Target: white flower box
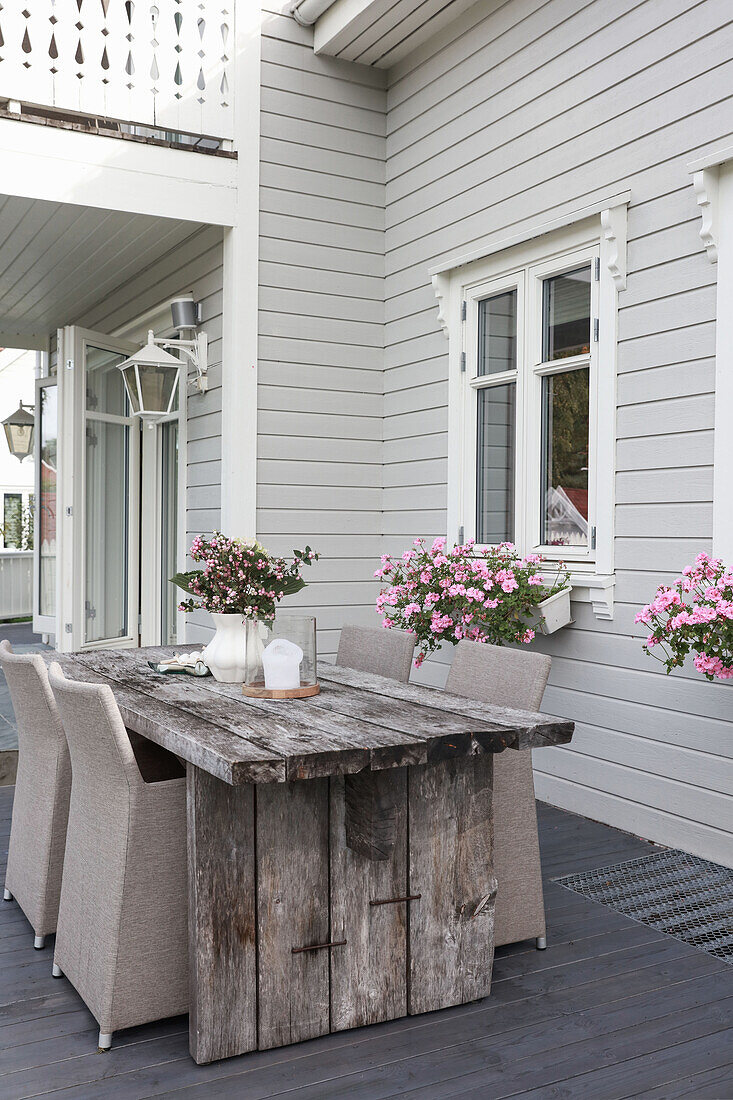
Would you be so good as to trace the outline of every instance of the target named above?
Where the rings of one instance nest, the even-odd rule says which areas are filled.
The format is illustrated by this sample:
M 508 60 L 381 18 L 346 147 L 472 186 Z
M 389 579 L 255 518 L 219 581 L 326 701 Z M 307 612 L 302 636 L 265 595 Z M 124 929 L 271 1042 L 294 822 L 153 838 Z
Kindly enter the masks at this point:
M 538 605 L 536 615 L 529 625 L 545 634 L 551 634 L 572 622 L 570 600 L 571 588 L 567 587 L 552 595 Z

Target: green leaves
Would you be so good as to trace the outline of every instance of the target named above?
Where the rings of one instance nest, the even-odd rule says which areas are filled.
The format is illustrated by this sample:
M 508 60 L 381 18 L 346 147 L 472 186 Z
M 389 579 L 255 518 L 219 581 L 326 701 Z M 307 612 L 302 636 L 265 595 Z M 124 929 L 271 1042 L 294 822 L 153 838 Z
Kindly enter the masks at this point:
M 193 571 L 177 573 L 169 579 L 169 583 L 173 584 L 184 591 L 192 595 L 196 594 L 191 587 L 191 580 L 199 577 L 203 574 L 203 570 L 193 570 Z

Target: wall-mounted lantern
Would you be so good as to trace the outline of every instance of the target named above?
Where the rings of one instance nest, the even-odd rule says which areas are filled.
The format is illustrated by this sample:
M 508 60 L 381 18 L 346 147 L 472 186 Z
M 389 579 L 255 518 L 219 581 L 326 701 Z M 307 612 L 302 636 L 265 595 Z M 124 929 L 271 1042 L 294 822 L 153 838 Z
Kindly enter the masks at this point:
M 21 400 L 18 410 L 2 421 L 10 454 L 18 458 L 21 463 L 26 456 L 32 455 L 35 418 L 32 411 L 34 406 L 24 406 Z
M 190 339 L 156 338 L 152 330 L 148 334 L 148 342 L 141 350 L 123 362 L 120 367 L 132 412 L 151 423 L 170 415 L 174 404 L 181 367 L 192 366 L 196 372 L 195 377 L 190 380 L 196 392 L 203 393 L 207 391 L 207 336 L 202 332 Z M 189 295 L 170 302 L 173 325 L 179 330 L 194 330 L 200 322 L 201 314 L 200 305 Z M 175 349 L 185 356 L 183 360 L 174 357 L 167 349 Z
M 148 334 L 148 342 L 142 349 L 123 362 L 120 366 L 132 413 L 144 419 L 153 420 L 160 419 L 170 414 L 174 403 L 181 364 L 181 361 L 158 345 L 151 330 Z

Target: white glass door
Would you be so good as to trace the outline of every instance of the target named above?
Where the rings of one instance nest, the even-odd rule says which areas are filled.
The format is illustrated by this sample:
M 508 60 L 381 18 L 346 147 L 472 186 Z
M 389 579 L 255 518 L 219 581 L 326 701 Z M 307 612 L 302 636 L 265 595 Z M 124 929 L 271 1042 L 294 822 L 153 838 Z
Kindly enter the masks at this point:
M 134 345 L 74 326 L 64 329 L 58 372 L 63 375 L 60 450 L 62 521 L 59 604 L 61 615 L 57 645 L 65 650 L 88 648 L 136 646 L 139 642 L 138 619 L 139 595 L 140 420 L 131 416 L 118 365 L 134 350 Z

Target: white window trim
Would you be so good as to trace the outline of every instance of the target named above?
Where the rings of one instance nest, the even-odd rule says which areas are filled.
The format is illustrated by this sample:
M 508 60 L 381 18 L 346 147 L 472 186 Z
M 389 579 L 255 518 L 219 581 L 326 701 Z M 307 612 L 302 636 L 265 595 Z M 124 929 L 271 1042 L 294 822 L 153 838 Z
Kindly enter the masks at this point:
M 548 231 L 546 222 L 534 235 L 476 258 L 458 259 L 450 270 L 433 269 L 432 280 L 438 303 L 438 318 L 449 340 L 449 411 L 447 536 L 450 544 L 458 539 L 460 528 L 473 529 L 472 513 L 466 514 L 466 497 L 463 490 L 468 442 L 463 423 L 468 370 L 462 372 L 462 355 L 466 352 L 462 306 L 475 286 L 510 276 L 519 268 L 536 267 L 572 252 L 596 249 L 600 258 L 600 277 L 597 294 L 599 338 L 596 356 L 595 401 L 600 414 L 591 420 L 591 447 L 594 453 L 596 547 L 593 564 L 571 566 L 574 601 L 591 603 L 597 618 L 612 619 L 615 581 L 614 555 L 617 339 L 618 292 L 626 286 L 626 250 L 628 194 L 588 216 L 588 208 L 566 217 L 562 227 Z M 518 532 L 517 545 L 526 550 L 523 533 Z M 517 449 L 521 455 L 523 442 L 518 434 Z

